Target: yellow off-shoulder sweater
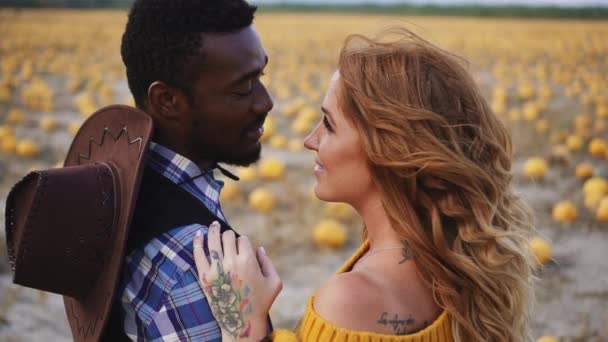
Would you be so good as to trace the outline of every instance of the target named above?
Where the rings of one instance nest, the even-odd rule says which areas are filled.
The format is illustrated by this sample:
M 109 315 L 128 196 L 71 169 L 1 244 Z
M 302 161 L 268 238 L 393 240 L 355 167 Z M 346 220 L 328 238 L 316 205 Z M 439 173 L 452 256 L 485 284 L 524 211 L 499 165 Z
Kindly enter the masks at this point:
M 379 342 L 449 342 L 453 341 L 450 324 L 449 314 L 445 311 L 430 325 L 423 329 L 413 334 L 396 336 L 369 332 L 349 330 L 337 326 L 326 320 L 317 314 L 313 307 L 314 295 L 308 301 L 306 311 L 295 333 L 289 330 L 279 329 L 275 330 L 272 335 L 272 341 L 282 342 L 301 341 L 305 342 L 314 341 L 331 342 L 336 341 Z M 337 273 L 349 272 L 357 261 L 369 250 L 369 242 L 365 241 L 352 257 L 341 267 Z

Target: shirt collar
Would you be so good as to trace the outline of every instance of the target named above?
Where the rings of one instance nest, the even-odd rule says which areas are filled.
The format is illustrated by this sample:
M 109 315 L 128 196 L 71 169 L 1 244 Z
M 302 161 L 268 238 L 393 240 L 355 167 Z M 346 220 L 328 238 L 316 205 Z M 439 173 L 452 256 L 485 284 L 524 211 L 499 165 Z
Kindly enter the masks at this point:
M 149 152 L 146 158 L 146 164 L 169 179 L 174 183 L 178 184 L 196 176 L 197 178 L 187 183 L 193 184 L 200 189 L 204 189 L 209 186 L 216 190 L 211 199 L 215 202 L 219 202 L 219 193 L 224 184 L 223 181 L 215 179 L 212 168 L 208 168 L 202 171 L 195 163 L 183 156 L 160 144 L 151 141 L 149 145 Z M 203 176 L 197 177 L 203 172 Z

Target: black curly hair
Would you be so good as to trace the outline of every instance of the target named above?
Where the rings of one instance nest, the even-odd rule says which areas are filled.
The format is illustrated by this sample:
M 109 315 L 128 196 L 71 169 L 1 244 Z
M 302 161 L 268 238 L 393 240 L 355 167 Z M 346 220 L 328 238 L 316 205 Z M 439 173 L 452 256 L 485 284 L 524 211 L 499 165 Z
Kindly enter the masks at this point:
M 204 44 L 203 33 L 232 33 L 251 25 L 257 8 L 243 0 L 136 0 L 131 7 L 125 31 L 122 38 L 121 55 L 126 68 L 128 84 L 138 108 L 142 109 L 147 97 L 147 90 L 150 84 L 156 81 L 162 81 L 183 91 L 191 98 L 190 84 L 199 77 L 199 72 L 191 72 L 192 67 L 204 61 L 202 50 Z

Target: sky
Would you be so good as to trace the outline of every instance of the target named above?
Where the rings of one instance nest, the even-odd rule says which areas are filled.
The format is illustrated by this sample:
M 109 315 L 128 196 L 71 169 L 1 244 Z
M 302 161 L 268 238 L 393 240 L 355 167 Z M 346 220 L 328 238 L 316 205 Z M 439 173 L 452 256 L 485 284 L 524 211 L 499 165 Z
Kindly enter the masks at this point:
M 470 4 L 499 5 L 509 5 L 513 4 L 534 6 L 545 5 L 552 5 L 566 7 L 597 6 L 608 7 L 608 0 L 406 0 L 408 1 L 400 0 L 253 0 L 252 2 L 261 4 L 266 3 L 308 3 L 312 4 L 323 3 L 339 4 L 344 3 L 366 3 L 389 4 L 400 3 L 431 4 L 461 4 L 465 3 Z

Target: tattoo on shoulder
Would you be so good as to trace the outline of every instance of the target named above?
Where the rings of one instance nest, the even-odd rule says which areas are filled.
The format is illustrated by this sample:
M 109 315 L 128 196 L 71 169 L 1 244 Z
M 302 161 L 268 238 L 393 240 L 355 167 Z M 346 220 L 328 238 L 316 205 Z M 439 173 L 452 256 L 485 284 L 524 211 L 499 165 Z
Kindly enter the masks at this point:
M 401 264 L 413 258 L 413 254 L 409 244 L 407 240 L 402 240 L 403 247 L 402 250 L 402 255 L 403 259 L 398 263 Z
M 377 322 L 382 325 L 391 327 L 394 334 L 399 335 L 406 335 L 415 331 L 411 328 L 416 322 L 414 318 L 412 318 L 411 314 L 408 318 L 401 317 L 397 314 L 391 315 L 387 312 L 383 312 Z

